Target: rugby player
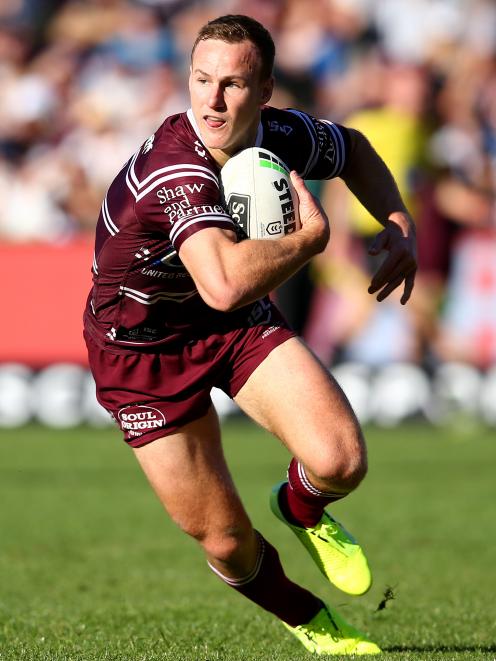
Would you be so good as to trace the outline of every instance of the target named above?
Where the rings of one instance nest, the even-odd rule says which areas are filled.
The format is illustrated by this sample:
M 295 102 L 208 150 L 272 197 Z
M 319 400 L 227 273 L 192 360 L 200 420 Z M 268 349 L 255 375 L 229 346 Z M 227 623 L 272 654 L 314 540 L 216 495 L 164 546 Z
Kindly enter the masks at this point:
M 286 577 L 275 548 L 253 526 L 239 497 L 224 458 L 218 419 L 210 398 L 211 387 L 218 387 L 234 399 L 245 413 L 279 439 L 292 453 L 287 480 L 273 488 L 270 501 L 273 513 L 297 535 L 326 579 L 348 594 L 363 594 L 371 585 L 371 574 L 360 544 L 323 508 L 353 491 L 366 474 L 366 450 L 361 430 L 347 399 L 330 374 L 289 327 L 267 295 L 325 247 L 329 239 L 329 220 L 302 180 L 340 177 L 384 227 L 370 250 L 387 254 L 368 289 L 380 301 L 401 286 L 403 304 L 410 298 L 416 270 L 415 229 L 389 170 L 362 134 L 326 120 L 319 120 L 299 110 L 282 110 L 268 106 L 273 88 L 274 45 L 270 35 L 258 22 L 245 16 L 229 15 L 211 21 L 200 30 L 192 50 L 189 82 L 191 109 L 167 118 L 126 163 L 106 193 L 97 225 L 92 288 L 85 312 L 85 336 L 100 403 L 112 414 L 169 516 L 202 546 L 211 569 L 224 582 L 281 620 L 309 651 L 319 654 L 377 654 L 379 647 L 345 621 L 331 606 Z M 238 240 L 233 221 L 222 201 L 219 184 L 220 168 L 239 150 L 252 146 L 268 148 L 288 165 L 298 196 L 302 229 L 277 240 Z

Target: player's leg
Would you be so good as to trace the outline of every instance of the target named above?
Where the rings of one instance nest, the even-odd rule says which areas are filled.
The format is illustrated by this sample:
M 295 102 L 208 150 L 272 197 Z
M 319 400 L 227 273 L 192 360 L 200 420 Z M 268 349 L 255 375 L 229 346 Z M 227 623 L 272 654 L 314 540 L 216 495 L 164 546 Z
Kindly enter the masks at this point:
M 274 349 L 254 371 L 234 398 L 241 408 L 261 425 L 279 437 L 304 467 L 306 476 L 317 490 L 343 495 L 356 488 L 365 475 L 367 466 L 365 445 L 358 421 L 345 395 L 333 377 L 299 339 L 291 338 Z
M 253 528 L 237 492 L 223 455 L 217 416 L 211 408 L 206 416 L 182 427 L 179 432 L 161 438 L 134 450 L 139 463 L 167 512 L 180 528 L 199 542 L 204 550 L 211 569 L 229 585 L 291 626 L 297 626 L 310 621 L 322 609 L 322 602 L 308 591 L 293 583 L 285 576 L 276 550 Z
M 274 513 L 292 529 L 309 551 L 320 569 L 337 587 L 351 594 L 362 594 L 371 586 L 371 575 L 363 552 L 350 534 L 323 509 L 326 505 L 345 496 L 358 486 L 366 472 L 366 449 L 359 424 L 343 392 L 331 375 L 300 340 L 292 338 L 275 348 L 254 371 L 237 394 L 236 399 L 241 408 L 260 424 L 280 438 L 294 456 L 288 471 L 288 482 L 277 486 L 272 495 L 271 504 Z
M 182 427 L 179 432 L 158 439 L 134 451 L 141 466 L 163 505 L 175 522 L 202 545 L 211 568 L 224 582 L 263 608 L 276 615 L 309 651 L 318 654 L 376 654 L 381 651 L 378 647 L 346 622 L 312 593 L 289 580 L 284 573 L 276 549 L 258 532 L 253 529 L 236 490 L 223 455 L 217 417 L 211 408 L 206 416 Z
M 210 410 L 207 415 L 184 426 L 177 432 L 157 439 L 152 442 L 134 450 L 136 458 L 164 507 L 175 523 L 185 532 L 196 539 L 204 547 L 208 561 L 228 575 L 243 574 L 252 568 L 256 554 L 256 540 L 248 517 L 237 494 L 235 487 L 227 470 L 220 442 L 218 424 L 214 413 Z

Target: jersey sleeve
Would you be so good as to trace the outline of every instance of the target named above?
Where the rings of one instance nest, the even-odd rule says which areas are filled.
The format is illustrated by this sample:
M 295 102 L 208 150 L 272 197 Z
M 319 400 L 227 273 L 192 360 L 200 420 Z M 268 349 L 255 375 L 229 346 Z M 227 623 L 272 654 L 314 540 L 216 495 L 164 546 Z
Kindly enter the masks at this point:
M 317 119 L 307 113 L 293 109 L 287 110 L 301 121 L 302 129 L 301 135 L 302 139 L 301 152 L 306 157 L 300 172 L 305 179 L 328 179 L 339 176 L 345 167 L 350 150 L 350 141 L 347 129 L 340 125 L 324 119 Z
M 187 162 L 178 162 L 153 169 L 141 181 L 135 180 L 136 215 L 142 226 L 149 230 L 167 234 L 175 250 L 179 251 L 182 244 L 189 236 L 205 228 L 216 227 L 235 231 L 235 224 L 222 203 L 218 173 L 204 161 L 196 161 L 190 158 Z

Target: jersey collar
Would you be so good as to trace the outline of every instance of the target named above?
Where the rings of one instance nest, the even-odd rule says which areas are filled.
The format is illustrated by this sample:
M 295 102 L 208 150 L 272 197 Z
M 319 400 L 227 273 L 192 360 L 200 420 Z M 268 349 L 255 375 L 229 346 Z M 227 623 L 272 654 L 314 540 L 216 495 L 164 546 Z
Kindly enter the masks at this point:
M 188 119 L 196 134 L 200 140 L 202 144 L 204 144 L 202 139 L 201 134 L 193 113 L 192 108 L 189 108 L 186 113 Z

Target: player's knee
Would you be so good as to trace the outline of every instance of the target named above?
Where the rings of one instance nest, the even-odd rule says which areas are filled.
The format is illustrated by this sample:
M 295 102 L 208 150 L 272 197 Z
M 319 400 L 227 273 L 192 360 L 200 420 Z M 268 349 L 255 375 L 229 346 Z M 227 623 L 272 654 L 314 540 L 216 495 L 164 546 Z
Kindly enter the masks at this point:
M 200 542 L 204 550 L 208 556 L 226 565 L 236 567 L 245 556 L 247 547 L 250 545 L 252 531 L 247 531 L 240 528 L 231 529 L 224 531 L 217 531 L 207 535 Z
M 361 460 L 349 459 L 339 461 L 339 463 L 335 463 L 327 470 L 320 470 L 313 473 L 316 479 L 319 487 L 326 491 L 336 492 L 345 494 L 350 492 L 357 488 L 366 475 L 367 469 L 366 461 Z
M 343 466 L 340 467 L 339 478 L 346 491 L 351 491 L 357 488 L 367 473 L 367 460 L 365 452 L 359 452 L 348 456 Z
M 360 429 L 350 431 L 347 438 L 341 438 L 330 446 L 328 451 L 323 454 L 312 472 L 321 485 L 329 484 L 329 490 L 337 490 L 346 493 L 356 489 L 367 473 L 367 458 L 365 446 Z
M 202 547 L 207 556 L 221 563 L 235 567 L 239 564 L 243 564 L 245 556 L 250 554 L 252 550 L 254 537 L 254 531 L 248 518 L 239 517 L 239 520 L 234 521 L 230 518 L 222 524 L 210 525 L 206 521 L 191 517 L 185 520 L 174 520 L 185 533 L 196 540 Z

